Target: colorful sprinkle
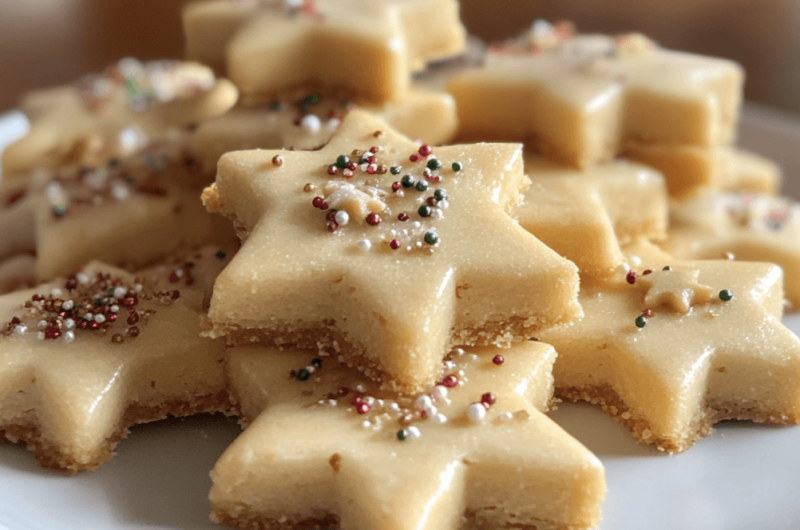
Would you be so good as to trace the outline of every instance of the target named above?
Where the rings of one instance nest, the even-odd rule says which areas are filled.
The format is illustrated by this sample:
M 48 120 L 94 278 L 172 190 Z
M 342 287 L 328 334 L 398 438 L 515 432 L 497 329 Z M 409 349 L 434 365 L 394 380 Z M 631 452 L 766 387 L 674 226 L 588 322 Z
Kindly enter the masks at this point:
M 644 328 L 647 323 L 647 317 L 643 315 L 639 315 L 635 320 L 635 325 L 639 328 Z
M 505 362 L 504 356 L 498 354 L 493 357 L 492 362 L 496 365 L 501 365 Z
M 453 162 L 451 167 L 454 172 L 460 172 L 463 168 L 463 164 L 460 162 Z
M 731 291 L 726 289 L 719 291 L 719 297 L 722 301 L 726 302 L 730 301 L 733 297 L 733 295 Z

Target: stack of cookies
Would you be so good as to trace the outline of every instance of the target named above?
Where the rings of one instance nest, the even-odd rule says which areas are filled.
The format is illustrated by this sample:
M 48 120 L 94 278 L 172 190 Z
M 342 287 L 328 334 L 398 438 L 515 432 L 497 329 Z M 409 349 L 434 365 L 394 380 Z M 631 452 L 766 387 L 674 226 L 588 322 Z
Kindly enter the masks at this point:
M 546 416 L 556 398 L 600 404 L 641 442 L 670 453 L 687 450 L 719 420 L 735 418 L 782 424 L 800 422 L 800 340 L 782 325 L 785 269 L 796 259 L 792 203 L 774 197 L 781 177 L 773 163 L 734 148 L 744 74 L 734 62 L 664 50 L 642 35 L 577 35 L 570 24 L 536 21 L 528 33 L 488 48 L 469 46 L 455 0 L 287 0 L 279 2 L 199 0 L 183 12 L 189 62 L 124 60 L 73 85 L 29 94 L 22 103 L 32 130 L 3 154 L 0 262 L 0 360 L 0 434 L 26 443 L 44 467 L 69 472 L 92 470 L 107 460 L 131 425 L 165 417 L 217 411 L 236 415 L 245 429 L 212 469 L 211 518 L 235 528 L 453 529 L 458 528 L 585 529 L 599 525 L 606 488 L 603 466 L 596 457 Z M 786 276 L 786 294 L 800 298 L 800 277 Z

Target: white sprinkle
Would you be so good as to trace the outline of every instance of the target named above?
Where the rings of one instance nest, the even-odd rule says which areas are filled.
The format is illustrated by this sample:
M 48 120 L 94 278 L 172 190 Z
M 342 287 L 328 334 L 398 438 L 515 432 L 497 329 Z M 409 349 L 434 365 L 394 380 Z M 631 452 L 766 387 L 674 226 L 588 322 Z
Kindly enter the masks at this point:
M 75 327 L 75 322 L 72 318 L 68 318 L 64 320 L 64 324 L 67 329 L 71 329 Z
M 478 355 L 474 354 L 470 354 L 468 357 L 469 360 L 472 361 L 478 361 L 479 358 Z
M 431 212 L 431 218 L 434 219 L 439 220 L 443 219 L 444 215 L 442 210 L 438 208 L 434 208 Z
M 138 283 L 134 284 L 134 291 L 137 293 L 141 292 L 143 288 L 143 286 L 141 283 Z
M 452 370 L 456 367 L 456 363 L 452 361 L 449 360 L 444 362 L 444 368 L 447 370 Z
M 334 399 L 329 399 L 327 402 L 328 405 L 332 407 L 334 407 L 338 406 L 338 401 Z
M 286 8 L 293 9 L 299 9 L 303 4 L 303 0 L 284 0 L 284 4 Z M 279 521 L 282 522 L 286 522 L 284 521 Z
M 465 375 L 465 373 L 463 369 L 459 370 L 458 370 L 457 374 L 461 377 L 463 378 Z
M 421 395 L 416 401 L 415 405 L 418 410 L 426 410 L 430 409 L 433 405 L 431 398 L 427 395 Z
M 320 131 L 321 127 L 321 122 L 318 116 L 312 114 L 308 114 L 302 118 L 300 124 L 303 129 L 312 134 L 316 134 Z
M 330 132 L 334 132 L 339 128 L 340 124 L 341 123 L 339 119 L 335 118 L 332 118 L 328 120 L 327 124 L 327 128 Z
M 364 402 L 371 407 L 372 407 L 375 402 L 375 398 L 370 396 L 367 396 L 362 399 L 363 403 Z
M 462 356 L 466 353 L 465 352 L 462 348 L 457 348 L 453 350 L 453 353 L 458 356 Z
M 183 277 L 183 273 L 184 274 L 182 269 L 176 269 L 174 272 L 175 275 L 179 278 Z
M 391 402 L 388 407 L 391 411 L 395 412 L 399 412 L 401 410 L 399 404 L 396 402 Z
M 64 341 L 67 342 L 71 342 L 75 339 L 75 335 L 73 331 L 66 331 L 63 336 Z
M 422 226 L 421 222 L 417 221 L 414 221 L 412 224 L 413 228 L 417 229 L 421 227 Z
M 347 225 L 349 221 L 349 215 L 345 210 L 340 210 L 336 212 L 334 217 L 337 224 L 341 226 Z
M 366 428 L 370 428 L 372 425 L 370 421 L 369 420 L 365 420 L 362 424 L 363 427 Z
M 130 193 L 129 187 L 123 183 L 118 181 L 114 181 L 111 185 L 110 190 L 112 197 L 116 200 L 121 201 L 126 199 L 129 197 Z
M 37 332 L 37 339 L 40 340 L 44 340 L 45 338 L 45 333 L 41 331 Z
M 486 415 L 486 409 L 484 405 L 480 403 L 473 403 L 468 406 L 467 411 L 467 415 L 470 420 L 474 422 L 478 423 L 483 421 Z
M 448 394 L 448 390 L 445 386 L 441 385 L 436 385 L 433 389 L 433 396 L 440 400 L 446 399 Z
M 420 430 L 415 426 L 411 426 L 406 429 L 409 438 L 420 438 L 421 434 Z
M 120 299 L 124 297 L 127 292 L 127 289 L 121 286 L 118 286 L 114 288 L 113 293 L 114 298 Z
M 48 325 L 47 321 L 43 320 L 40 320 L 37 325 L 39 329 L 43 329 L 47 327 Z
M 105 322 L 106 321 L 106 317 L 102 314 L 97 314 L 95 315 L 94 316 L 94 321 L 99 324 L 101 324 Z
M 385 403 L 383 399 L 378 399 L 376 400 L 375 401 L 375 407 L 379 409 L 380 409 L 384 408 L 385 404 Z
M 21 335 L 25 333 L 27 330 L 27 326 L 20 324 L 14 328 L 14 332 Z
M 74 302 L 71 300 L 66 300 L 62 305 L 62 309 L 67 310 L 71 310 L 74 306 Z
M 371 246 L 371 242 L 367 239 L 362 239 L 357 242 L 358 247 L 363 251 L 367 251 L 370 250 Z
M 445 199 L 440 201 L 439 201 L 437 205 L 441 210 L 445 210 L 448 209 L 449 205 L 449 202 Z
M 356 385 L 355 388 L 357 392 L 362 393 L 366 391 L 366 389 L 364 385 L 360 383 Z
M 81 272 L 76 275 L 76 277 L 77 281 L 81 284 L 85 284 L 89 282 L 90 280 L 89 276 L 85 273 Z
M 509 420 L 513 419 L 513 413 L 511 412 L 504 412 L 500 417 L 500 419 L 505 420 Z
M 316 367 L 312 365 L 308 365 L 310 366 L 305 367 L 305 369 L 309 374 L 313 374 L 316 370 Z
M 93 320 L 94 316 L 92 313 L 86 313 L 83 318 L 85 318 L 83 319 L 89 321 Z
M 439 424 L 443 424 L 447 422 L 448 420 L 447 416 L 441 413 L 437 413 L 431 418 L 435 423 Z
M 51 296 L 54 298 L 58 298 L 62 296 L 62 290 L 58 288 L 54 288 L 51 292 Z

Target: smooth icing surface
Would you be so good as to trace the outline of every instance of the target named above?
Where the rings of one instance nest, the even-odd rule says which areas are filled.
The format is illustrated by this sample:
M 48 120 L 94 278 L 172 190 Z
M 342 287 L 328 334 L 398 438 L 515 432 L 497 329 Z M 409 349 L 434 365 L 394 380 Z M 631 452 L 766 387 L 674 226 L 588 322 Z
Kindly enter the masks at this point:
M 156 61 L 144 63 L 128 58 L 108 68 L 105 73 L 86 77 L 71 85 L 31 92 L 25 96 L 20 106 L 31 122 L 30 132 L 4 150 L 2 160 L 4 177 L 15 174 L 26 174 L 36 168 L 54 168 L 66 165 L 102 165 L 110 159 L 130 155 L 153 141 L 161 140 L 171 128 L 180 128 L 226 112 L 237 102 L 238 92 L 230 82 L 215 78 L 211 70 L 197 63 L 172 61 Z
M 347 360 L 365 367 L 373 377 L 386 376 L 399 387 L 418 388 L 434 380 L 450 344 L 503 344 L 524 339 L 544 325 L 570 321 L 581 313 L 575 301 L 578 282 L 577 269 L 514 222 L 506 213 L 515 209 L 528 182 L 523 173 L 521 146 L 510 144 L 483 144 L 437 148 L 423 156 L 427 146 L 419 146 L 388 128 L 384 122 L 362 111 L 352 111 L 328 145 L 317 152 L 249 151 L 226 154 L 220 161 L 216 183 L 203 194 L 208 209 L 232 218 L 245 244 L 216 282 L 209 315 L 209 333 L 213 336 L 228 335 L 233 342 L 262 340 L 315 347 L 318 342 L 336 345 Z M 360 159 L 351 172 L 343 157 Z
M 665 239 L 668 220 L 668 206 L 663 177 L 659 173 L 639 164 L 620 161 L 594 166 L 581 170 L 559 165 L 536 155 L 525 154 L 524 160 L 525 170 L 532 182 L 517 213 L 519 224 L 561 255 L 575 263 L 584 277 L 606 277 L 614 273 L 625 260 L 619 246 L 639 239 L 660 240 Z
M 201 204 L 200 194 L 206 179 L 185 147 L 185 139 L 177 138 L 158 144 L 127 158 L 94 168 L 62 167 L 51 171 L 39 170 L 26 177 L 24 188 L 9 189 L 5 207 L 0 208 L 0 227 L 9 235 L 0 242 L 0 260 L 34 252 L 37 258 L 33 277 L 40 281 L 49 280 L 68 273 L 90 260 L 100 260 L 134 269 L 146 266 L 174 252 L 208 243 L 224 243 L 235 237 L 227 222 L 208 214 Z
M 662 49 L 654 45 L 630 46 L 632 41 L 641 42 L 640 36 L 612 37 L 597 35 L 579 35 L 562 41 L 544 49 L 519 50 L 516 45 L 491 51 L 483 68 L 469 70 L 454 77 L 447 86 L 457 101 L 461 137 L 471 140 L 499 139 L 524 141 L 545 154 L 579 167 L 609 160 L 625 149 L 642 145 L 687 145 L 707 148 L 734 142 L 743 80 L 742 68 L 730 61 Z
M 452 139 L 457 128 L 457 119 L 454 99 L 447 92 L 414 89 L 403 100 L 376 105 L 370 102 L 306 91 L 301 95 L 272 102 L 268 107 L 239 107 L 219 117 L 208 120 L 201 124 L 193 137 L 192 148 L 207 173 L 215 173 L 218 159 L 226 152 L 249 149 L 276 149 L 294 147 L 298 149 L 316 149 L 327 143 L 338 128 L 344 115 L 354 108 L 362 108 L 379 116 L 404 135 L 434 145 L 445 143 Z
M 708 434 L 714 422 L 729 418 L 792 424 L 800 420 L 800 340 L 781 323 L 782 301 L 782 272 L 776 265 L 730 261 L 680 261 L 644 244 L 626 249 L 627 261 L 638 277 L 621 274 L 615 281 L 582 286 L 580 300 L 586 317 L 573 325 L 540 332 L 539 339 L 554 345 L 559 354 L 554 371 L 557 397 L 603 403 L 604 409 L 632 430 L 638 440 L 671 452 L 686 450 L 700 437 Z M 728 290 L 733 297 L 726 301 L 723 290 Z
M 550 346 L 532 341 L 502 351 L 493 347 L 455 352 L 445 363 L 445 371 L 451 379 L 419 395 L 401 396 L 381 389 L 362 374 L 323 356 L 306 381 L 295 375 L 315 355 L 311 352 L 272 349 L 252 346 L 228 349 L 226 370 L 240 413 L 252 423 L 221 457 L 212 472 L 212 519 L 240 528 L 299 528 L 319 526 L 355 529 L 454 529 L 469 526 L 537 528 L 589 528 L 599 523 L 599 505 L 605 493 L 603 469 L 595 457 L 541 413 L 547 409 L 552 390 L 551 367 L 556 354 Z M 506 356 L 502 365 L 492 362 L 498 352 Z M 494 402 L 487 408 L 480 402 Z
M 657 146 L 638 146 L 625 151 L 625 156 L 657 169 L 664 175 L 671 198 L 681 200 L 694 196 L 707 190 L 726 191 L 746 191 L 760 193 L 775 194 L 779 191 L 781 182 L 781 170 L 778 165 L 767 159 L 749 152 L 730 147 L 721 147 L 710 149 L 686 146 Z
M 267 100 L 278 92 L 311 82 L 331 86 L 346 87 L 365 97 L 378 101 L 402 99 L 409 92 L 411 71 L 420 70 L 429 62 L 457 55 L 465 48 L 465 31 L 460 22 L 458 3 L 454 0 L 374 0 L 367 2 L 352 0 L 318 0 L 293 7 L 282 2 L 237 2 L 229 0 L 208 0 L 191 3 L 184 9 L 183 18 L 188 57 L 219 68 L 223 66 L 246 100 Z
M 672 203 L 671 208 L 671 224 L 666 248 L 682 259 L 714 259 L 730 252 L 737 260 L 770 262 L 781 266 L 784 272 L 784 289 L 786 298 L 793 308 L 800 307 L 800 217 L 797 203 L 786 198 L 751 193 L 725 194 L 708 192 L 689 200 Z
M 0 297 L 0 345 L 0 432 L 10 441 L 25 441 L 44 467 L 70 472 L 94 469 L 111 457 L 115 446 L 133 424 L 175 415 L 226 409 L 227 400 L 222 365 L 224 342 L 200 337 L 200 316 L 204 299 L 210 292 L 211 281 L 193 282 L 194 277 L 214 276 L 226 263 L 215 255 L 215 249 L 202 249 L 183 262 L 180 278 L 171 277 L 161 269 L 143 272 L 137 277 L 95 261 L 70 277 Z

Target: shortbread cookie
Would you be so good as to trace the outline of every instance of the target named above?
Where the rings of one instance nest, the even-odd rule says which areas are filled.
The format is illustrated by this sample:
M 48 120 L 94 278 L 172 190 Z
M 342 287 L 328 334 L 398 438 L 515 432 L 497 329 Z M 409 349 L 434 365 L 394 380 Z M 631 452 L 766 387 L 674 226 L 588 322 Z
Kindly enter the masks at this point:
M 771 262 L 780 265 L 784 272 L 784 289 L 786 298 L 793 308 L 800 308 L 800 208 L 797 203 L 786 198 L 757 194 L 721 194 L 707 193 L 693 199 L 672 203 L 670 235 L 665 247 L 677 257 L 684 259 L 715 259 L 729 254 L 738 260 Z
M 575 401 L 584 400 L 602 404 L 603 408 L 631 430 L 637 440 L 670 452 L 687 450 L 697 439 L 710 433 L 714 423 L 730 418 L 783 424 L 800 422 L 800 340 L 780 322 L 783 295 L 781 269 L 775 265 L 729 261 L 679 261 L 645 244 L 626 250 L 632 270 L 613 281 L 594 285 L 582 285 L 581 302 L 586 317 L 576 324 L 541 332 L 539 338 L 555 346 L 559 354 L 554 370 L 557 397 Z
M 373 0 L 366 2 L 351 0 L 263 1 L 201 0 L 184 7 L 183 18 L 188 57 L 224 70 L 247 100 L 267 101 L 279 92 L 313 82 L 327 86 L 344 87 L 375 101 L 400 100 L 409 92 L 412 71 L 422 70 L 428 62 L 458 55 L 465 47 L 465 31 L 459 20 L 459 8 L 456 0 Z
M 682 146 L 643 146 L 626 150 L 624 155 L 661 171 L 665 177 L 670 196 L 676 199 L 685 199 L 709 189 L 720 191 L 745 191 L 772 194 L 778 193 L 781 182 L 781 170 L 777 164 L 765 158 L 749 152 L 729 147 L 710 149 Z
M 299 149 L 316 149 L 327 143 L 338 128 L 344 115 L 355 108 L 363 108 L 380 116 L 401 133 L 411 138 L 420 139 L 433 146 L 450 141 L 457 130 L 457 119 L 454 99 L 447 92 L 428 90 L 412 90 L 406 98 L 397 102 L 389 102 L 378 105 L 364 101 L 306 91 L 301 95 L 274 101 L 265 107 L 241 107 L 203 123 L 193 136 L 192 149 L 202 164 L 204 171 L 211 174 L 216 172 L 217 160 L 227 152 L 249 149 L 276 149 L 293 147 Z
M 615 273 L 625 261 L 619 244 L 626 244 L 641 238 L 658 241 L 666 238 L 668 219 L 668 201 L 663 177 L 659 173 L 639 164 L 621 161 L 604 164 L 581 170 L 559 165 L 536 155 L 525 155 L 525 169 L 532 182 L 517 213 L 519 224 L 557 252 L 577 265 L 583 277 L 603 278 Z
M 207 209 L 231 217 L 243 241 L 243 248 L 216 281 L 207 327 L 210 337 L 227 336 L 230 343 L 260 341 L 314 348 L 320 343 L 334 345 L 348 362 L 360 366 L 371 376 L 410 390 L 432 383 L 449 344 L 504 345 L 527 338 L 543 326 L 571 321 L 581 313 L 576 300 L 578 269 L 521 228 L 507 213 L 515 211 L 529 180 L 524 176 L 521 145 L 485 144 L 433 148 L 411 142 L 368 113 L 356 109 L 347 116 L 329 144 L 318 152 L 248 151 L 225 154 L 220 160 L 216 183 L 203 193 Z
M 175 280 L 161 270 L 145 272 L 138 277 L 95 261 L 76 274 L 36 288 L 0 296 L 0 345 L 0 434 L 8 440 L 25 442 L 43 467 L 71 473 L 96 468 L 112 457 L 116 445 L 134 424 L 161 419 L 167 416 L 227 410 L 228 400 L 222 365 L 224 342 L 200 337 L 200 315 L 208 282 L 195 284 L 191 274 L 209 275 L 221 269 L 228 259 L 207 248 L 182 263 L 186 273 Z
M 181 248 L 187 249 L 208 243 L 221 243 L 236 238 L 228 223 L 208 214 L 201 204 L 200 196 L 205 180 L 198 167 L 178 142 L 167 142 L 162 147 L 154 146 L 139 154 L 96 168 L 66 167 L 51 171 L 40 170 L 28 179 L 27 187 L 14 193 L 6 206 L 0 209 L 0 226 L 6 236 L 0 242 L 0 259 L 33 252 L 37 257 L 34 273 L 40 282 L 69 273 L 90 260 L 101 260 L 133 270 L 146 266 Z
M 503 528 L 578 529 L 593 527 L 600 521 L 600 504 L 606 490 L 601 462 L 541 412 L 548 409 L 552 388 L 551 369 L 556 352 L 548 345 L 530 342 L 502 351 L 488 347 L 449 358 L 445 376 L 438 385 L 419 395 L 401 396 L 379 388 L 360 373 L 325 358 L 312 360 L 313 353 L 253 347 L 228 349 L 227 370 L 234 399 L 248 427 L 218 461 L 212 473 L 212 519 L 239 528 L 287 528 L 413 529 Z
M 102 165 L 110 159 L 127 156 L 154 141 L 161 140 L 169 129 L 195 124 L 207 118 L 223 114 L 237 102 L 237 89 L 228 81 L 216 78 L 209 68 L 191 62 L 157 61 L 142 63 L 130 57 L 110 67 L 102 74 L 85 77 L 72 85 L 36 91 L 26 95 L 20 106 L 31 121 L 30 131 L 24 137 L 7 147 L 2 156 L 3 176 L 25 174 L 36 168 L 54 168 L 66 165 Z
M 735 140 L 743 79 L 742 69 L 735 62 L 662 49 L 643 36 L 636 34 L 613 37 L 598 35 L 562 36 L 549 40 L 536 36 L 539 30 L 535 24 L 533 29 L 519 40 L 489 49 L 485 67 L 466 71 L 454 77 L 447 86 L 456 99 L 460 123 L 460 136 L 467 140 L 508 140 L 525 141 L 540 152 L 566 163 L 580 167 L 609 160 L 621 151 L 641 145 L 684 145 L 708 148 L 730 144 Z

